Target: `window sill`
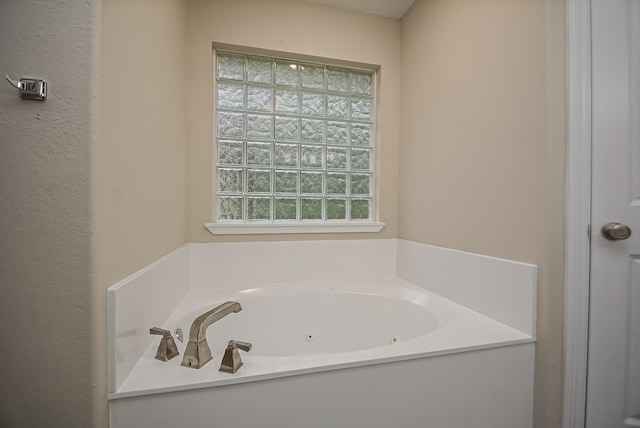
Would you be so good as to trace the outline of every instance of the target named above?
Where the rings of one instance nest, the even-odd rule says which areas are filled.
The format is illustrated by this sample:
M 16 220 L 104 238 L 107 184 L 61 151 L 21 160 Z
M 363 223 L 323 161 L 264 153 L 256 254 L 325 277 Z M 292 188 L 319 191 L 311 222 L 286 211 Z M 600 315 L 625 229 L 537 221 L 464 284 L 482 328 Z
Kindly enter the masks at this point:
M 341 223 L 299 223 L 295 224 L 275 223 L 208 223 L 204 225 L 212 234 L 217 235 L 266 234 L 295 234 L 322 233 L 372 233 L 379 232 L 386 224 L 382 222 L 365 222 L 361 223 L 351 222 L 345 222 Z

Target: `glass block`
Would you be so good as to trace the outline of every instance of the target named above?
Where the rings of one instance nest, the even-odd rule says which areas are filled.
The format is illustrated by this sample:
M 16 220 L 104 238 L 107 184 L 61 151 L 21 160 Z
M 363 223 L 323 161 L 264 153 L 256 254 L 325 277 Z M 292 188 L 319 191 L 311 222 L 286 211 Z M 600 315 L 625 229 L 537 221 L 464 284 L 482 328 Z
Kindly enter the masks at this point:
M 242 165 L 243 161 L 243 143 L 239 141 L 230 141 L 220 140 L 217 145 L 218 149 L 218 164 L 229 164 Z
M 351 124 L 351 143 L 355 145 L 363 145 L 370 146 L 372 143 L 372 139 L 371 124 Z
M 223 137 L 243 137 L 244 133 L 244 115 L 241 113 L 218 112 L 217 128 L 217 132 L 218 136 Z
M 351 92 L 356 94 L 371 95 L 372 91 L 372 74 L 366 73 L 367 74 L 362 73 L 352 72 L 351 77 Z
M 271 165 L 271 143 L 261 143 L 247 142 L 247 165 L 262 165 L 267 166 Z
M 326 164 L 327 168 L 332 169 L 347 169 L 347 152 L 346 148 L 342 148 L 328 147 L 326 157 Z
M 277 112 L 292 113 L 298 113 L 299 107 L 299 96 L 297 91 L 285 90 L 275 90 L 275 102 L 276 100 L 275 109 Z
M 225 197 L 218 197 L 218 207 L 217 211 L 219 220 L 243 220 L 243 213 L 242 206 L 243 204 L 242 197 L 237 196 L 229 197 L 223 196 Z
M 327 95 L 327 116 L 332 117 L 347 118 L 348 114 L 349 106 L 348 99 L 347 97 L 339 96 Z
M 370 199 L 352 199 L 350 206 L 350 218 L 354 220 L 365 220 L 370 218 Z
M 238 109 L 242 110 L 244 107 L 244 95 L 245 93 L 244 86 L 235 84 L 218 83 L 218 89 L 217 104 L 219 108 L 232 109 Z
M 278 140 L 298 140 L 298 118 L 283 117 L 277 116 L 275 119 L 275 138 Z
M 297 87 L 298 85 L 298 65 L 294 63 L 286 62 L 276 62 L 276 84 L 279 85 Z
M 223 52 L 217 56 L 216 69 L 216 149 L 217 153 L 216 166 L 217 215 L 219 220 L 276 221 L 370 219 L 372 208 L 374 124 L 374 72 L 319 65 L 301 65 L 294 61 Z
M 346 219 L 346 199 L 336 199 L 328 198 L 326 202 L 326 219 L 342 219 L 342 220 Z
M 322 120 L 306 119 L 301 119 L 301 140 L 307 142 L 313 142 L 320 143 L 324 142 L 324 123 Z
M 348 75 L 347 71 L 343 70 L 333 69 L 327 69 L 327 89 L 331 91 L 347 92 L 348 88 Z
M 369 174 L 351 174 L 350 179 L 350 189 L 352 195 L 369 195 L 370 191 L 370 178 Z
M 255 82 L 271 84 L 273 82 L 272 61 L 267 59 L 253 58 L 248 58 L 247 65 L 247 80 L 251 82 Z
M 297 217 L 297 200 L 294 198 L 275 198 L 275 219 L 280 220 L 295 220 Z
M 247 88 L 247 109 L 255 111 L 264 111 L 269 112 L 273 111 L 273 99 L 272 90 L 268 88 L 249 86 Z
M 271 219 L 271 198 L 265 197 L 247 197 L 247 218 L 251 220 L 267 220 Z
M 313 66 L 309 66 L 305 65 L 300 67 L 301 69 L 302 86 L 306 88 L 320 89 L 324 89 L 324 67 Z
M 247 191 L 250 193 L 267 193 L 271 192 L 271 172 L 268 170 L 257 170 L 247 169 Z
M 243 182 L 242 178 L 243 174 L 243 169 L 236 169 L 218 168 L 218 188 L 220 192 L 242 192 L 243 188 Z
M 316 146 L 311 146 L 301 145 L 301 168 L 322 168 L 323 164 L 322 160 L 322 147 Z
M 327 173 L 326 192 L 328 194 L 346 194 L 346 174 L 342 173 Z
M 372 102 L 370 98 L 359 98 L 353 97 L 351 100 L 351 117 L 355 119 L 364 120 L 371 120 L 372 116 Z
M 273 138 L 273 117 L 268 115 L 259 115 L 247 114 L 247 129 L 246 133 L 248 138 L 271 139 Z
M 301 172 L 300 187 L 301 187 L 300 192 L 303 194 L 322 194 L 323 172 Z
M 306 115 L 315 116 L 324 116 L 325 112 L 325 97 L 323 94 L 309 93 L 302 93 L 302 113 Z
M 351 170 L 370 170 L 370 149 L 359 149 L 353 148 L 351 151 Z
M 301 219 L 306 220 L 317 220 L 322 219 L 322 200 L 319 198 L 301 198 Z
M 275 170 L 275 193 L 297 193 L 298 175 L 297 171 L 289 171 Z
M 224 54 L 219 54 L 217 58 L 218 72 L 218 77 L 223 79 L 244 80 L 244 58 L 239 56 L 232 56 Z
M 294 144 L 275 144 L 275 165 L 283 167 L 298 167 L 298 146 Z
M 347 135 L 348 123 L 344 122 L 327 121 L 327 143 L 332 144 L 347 144 Z

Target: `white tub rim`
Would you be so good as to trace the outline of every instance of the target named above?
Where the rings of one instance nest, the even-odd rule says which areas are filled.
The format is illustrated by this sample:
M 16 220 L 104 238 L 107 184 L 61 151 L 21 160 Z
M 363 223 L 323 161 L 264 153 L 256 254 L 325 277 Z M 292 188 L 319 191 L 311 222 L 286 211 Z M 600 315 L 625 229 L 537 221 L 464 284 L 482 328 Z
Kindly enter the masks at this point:
M 217 354 L 207 366 L 197 370 L 180 367 L 181 355 L 167 364 L 153 359 L 157 343 L 151 343 L 134 368 L 117 391 L 109 393 L 109 399 L 114 399 L 160 393 L 222 386 L 332 370 L 395 362 L 418 358 L 434 357 L 457 353 L 535 342 L 532 336 L 498 322 L 399 278 L 380 278 L 348 281 L 348 288 L 368 286 L 413 290 L 417 293 L 425 293 L 435 300 L 450 306 L 453 311 L 452 321 L 432 335 L 399 343 L 392 346 L 332 355 L 310 356 L 303 361 L 299 358 L 278 357 L 280 370 L 264 369 L 273 365 L 273 357 L 254 357 L 249 353 L 243 354 L 244 366 L 237 374 L 218 373 Z M 168 319 L 168 323 L 178 313 L 184 312 L 184 307 L 202 300 L 204 296 L 215 295 L 218 301 L 244 290 L 257 290 L 267 292 L 294 286 L 299 287 L 302 293 L 312 292 L 312 286 L 327 286 L 327 282 L 311 281 L 303 284 L 273 283 L 254 286 L 204 287 L 191 289 Z M 334 283 L 333 287 L 345 287 L 345 283 Z M 425 347 L 431 338 L 437 342 Z M 179 349 L 184 350 L 185 343 Z

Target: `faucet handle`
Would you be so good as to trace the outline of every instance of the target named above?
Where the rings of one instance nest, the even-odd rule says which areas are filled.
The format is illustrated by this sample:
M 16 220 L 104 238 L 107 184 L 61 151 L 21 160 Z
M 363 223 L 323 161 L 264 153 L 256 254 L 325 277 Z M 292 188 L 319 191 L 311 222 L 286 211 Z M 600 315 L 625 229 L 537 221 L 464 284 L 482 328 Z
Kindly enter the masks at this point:
M 235 373 L 242 367 L 243 363 L 240 356 L 238 349 L 240 349 L 247 352 L 251 350 L 252 346 L 251 343 L 233 340 L 230 340 L 226 349 L 220 366 L 219 371 L 230 373 Z
M 247 342 L 232 340 L 231 339 L 228 343 L 228 348 L 237 348 L 242 350 L 246 352 L 250 351 L 252 347 L 252 344 Z
M 157 327 L 154 327 L 150 329 L 150 334 L 153 335 L 162 335 L 164 339 L 165 338 L 171 337 L 171 332 L 168 330 Z
M 161 335 L 163 336 L 158 347 L 155 358 L 156 359 L 166 362 L 175 357 L 179 355 L 179 352 L 170 331 L 165 329 L 162 329 L 158 327 L 154 327 L 149 330 L 151 335 Z

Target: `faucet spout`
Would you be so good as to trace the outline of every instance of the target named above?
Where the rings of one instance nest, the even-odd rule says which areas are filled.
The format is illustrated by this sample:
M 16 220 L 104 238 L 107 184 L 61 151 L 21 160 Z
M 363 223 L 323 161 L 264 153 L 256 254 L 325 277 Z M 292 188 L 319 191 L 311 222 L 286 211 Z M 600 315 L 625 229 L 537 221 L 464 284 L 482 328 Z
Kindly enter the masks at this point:
M 212 359 L 211 351 L 206 339 L 206 330 L 210 325 L 231 313 L 236 313 L 242 310 L 241 305 L 237 302 L 228 301 L 196 317 L 191 326 L 189 336 L 189 341 L 186 348 L 181 365 L 186 367 L 199 368 L 203 366 Z

